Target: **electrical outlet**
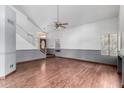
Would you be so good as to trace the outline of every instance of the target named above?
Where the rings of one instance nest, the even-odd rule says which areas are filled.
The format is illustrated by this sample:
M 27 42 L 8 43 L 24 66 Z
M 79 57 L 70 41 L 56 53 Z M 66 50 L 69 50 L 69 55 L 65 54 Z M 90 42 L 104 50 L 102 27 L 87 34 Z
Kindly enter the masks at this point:
M 13 68 L 13 64 L 12 65 L 11 63 L 10 68 Z

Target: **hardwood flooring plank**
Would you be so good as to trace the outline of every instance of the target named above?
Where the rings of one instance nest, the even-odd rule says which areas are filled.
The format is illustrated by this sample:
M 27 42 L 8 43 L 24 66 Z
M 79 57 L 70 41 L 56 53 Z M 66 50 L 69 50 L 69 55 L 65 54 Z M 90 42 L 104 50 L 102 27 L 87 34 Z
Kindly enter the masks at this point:
M 4 80 L 0 80 L 0 87 L 7 87 L 14 88 L 12 87 L 19 88 L 34 88 L 32 87 L 39 88 L 117 88 L 121 87 L 121 76 L 118 74 L 115 66 L 106 65 L 88 62 L 69 59 L 61 58 L 53 57 L 55 58 L 49 58 L 42 60 L 38 60 L 21 64 L 17 64 L 17 71 L 11 75 L 9 76 Z

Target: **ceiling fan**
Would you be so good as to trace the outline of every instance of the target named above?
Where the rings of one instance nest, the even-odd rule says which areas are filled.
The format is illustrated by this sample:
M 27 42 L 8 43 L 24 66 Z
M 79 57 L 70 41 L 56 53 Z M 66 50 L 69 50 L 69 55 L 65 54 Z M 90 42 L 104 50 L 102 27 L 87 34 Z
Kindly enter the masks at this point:
M 69 24 L 70 23 L 66 23 L 60 22 L 59 17 L 59 5 L 57 5 L 57 21 L 55 21 L 53 25 L 47 25 L 50 26 L 54 26 L 56 30 L 63 29 L 65 29 L 67 24 L 68 26 Z

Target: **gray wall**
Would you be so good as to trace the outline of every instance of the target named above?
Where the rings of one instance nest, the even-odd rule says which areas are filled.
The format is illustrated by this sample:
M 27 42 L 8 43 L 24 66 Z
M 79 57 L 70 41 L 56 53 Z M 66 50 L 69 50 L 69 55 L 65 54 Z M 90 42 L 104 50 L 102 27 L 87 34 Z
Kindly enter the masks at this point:
M 16 61 L 17 63 L 20 62 L 28 61 L 36 59 L 46 58 L 46 55 L 41 52 L 40 51 L 40 50 L 35 49 L 33 50 L 17 50 L 16 53 Z
M 61 51 L 59 52 L 55 52 L 54 49 L 49 49 L 49 53 L 54 54 L 59 57 L 72 58 L 76 59 L 85 60 L 93 62 L 104 63 L 106 64 L 117 65 L 117 57 L 111 56 L 107 56 L 101 55 L 101 54 L 100 50 L 89 50 L 75 49 L 61 49 Z

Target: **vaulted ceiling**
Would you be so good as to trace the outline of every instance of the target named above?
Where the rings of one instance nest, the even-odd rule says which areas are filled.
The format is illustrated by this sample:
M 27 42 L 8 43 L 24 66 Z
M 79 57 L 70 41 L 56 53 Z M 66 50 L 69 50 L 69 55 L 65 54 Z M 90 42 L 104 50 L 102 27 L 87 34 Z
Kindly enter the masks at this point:
M 64 22 L 68 22 L 69 23 L 69 27 L 71 27 L 79 25 L 88 23 L 93 22 L 100 20 L 106 19 L 114 17 L 117 17 L 119 13 L 119 6 L 117 5 L 61 5 L 59 6 L 60 14 L 59 12 L 60 16 L 60 21 Z M 26 15 L 40 27 L 42 27 L 42 25 L 47 24 L 53 22 L 57 20 L 57 6 L 55 5 L 17 5 L 13 7 L 17 8 L 20 11 Z

